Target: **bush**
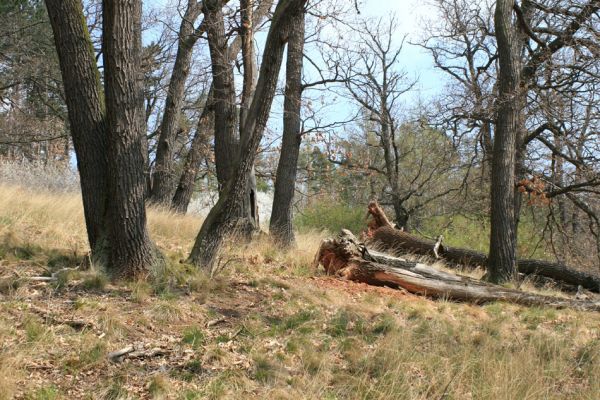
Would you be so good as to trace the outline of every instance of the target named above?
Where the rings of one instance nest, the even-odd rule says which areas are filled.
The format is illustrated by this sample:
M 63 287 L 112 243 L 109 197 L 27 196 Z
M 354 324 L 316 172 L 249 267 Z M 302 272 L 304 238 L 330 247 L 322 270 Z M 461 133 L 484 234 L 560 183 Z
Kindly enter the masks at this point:
M 352 207 L 342 204 L 333 204 L 329 205 L 318 203 L 308 207 L 296 216 L 295 221 L 296 229 L 302 232 L 313 230 L 326 230 L 332 233 L 337 233 L 342 229 L 348 229 L 356 234 L 366 229 L 365 217 L 366 211 L 362 208 L 356 207 Z

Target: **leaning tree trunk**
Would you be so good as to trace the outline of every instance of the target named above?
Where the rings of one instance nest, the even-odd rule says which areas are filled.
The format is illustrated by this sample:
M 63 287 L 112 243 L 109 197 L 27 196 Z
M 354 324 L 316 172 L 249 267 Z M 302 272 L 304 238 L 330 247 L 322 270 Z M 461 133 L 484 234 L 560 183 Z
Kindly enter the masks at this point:
M 145 122 L 143 98 L 143 84 L 139 67 L 141 63 L 141 0 L 125 2 L 117 0 L 103 0 L 103 44 L 105 68 L 105 85 L 108 127 L 108 182 L 110 203 L 109 210 L 110 224 L 109 228 L 110 248 L 109 268 L 119 275 L 128 277 L 143 274 L 157 259 L 158 253 L 151 241 L 147 230 L 145 204 L 144 151 L 142 147 L 142 138 L 145 133 Z
M 178 49 L 169 84 L 156 152 L 156 156 L 152 181 L 152 187 L 149 200 L 158 204 L 168 205 L 173 198 L 174 186 L 174 147 L 177 136 L 179 116 L 184 97 L 184 89 L 190 70 L 193 48 L 199 37 L 196 33 L 194 23 L 201 12 L 201 3 L 196 0 L 188 0 L 188 5 L 182 19 L 179 31 Z
M 293 202 L 296 183 L 297 168 L 300 146 L 302 138 L 301 123 L 302 74 L 305 27 L 304 11 L 302 11 L 293 22 L 288 43 L 286 67 L 286 82 L 284 103 L 283 132 L 281 150 L 276 175 L 272 212 L 270 222 L 270 233 L 275 240 L 286 247 L 291 245 L 295 242 L 293 223 Z
M 194 190 L 196 178 L 198 174 L 202 160 L 206 159 L 211 150 L 210 147 L 210 140 L 212 136 L 214 122 L 213 119 L 214 114 L 210 102 L 210 94 L 206 105 L 198 121 L 195 134 L 192 143 L 185 160 L 181 177 L 171 203 L 171 209 L 178 213 L 185 214 L 190 203 Z
M 243 199 L 248 175 L 252 168 L 256 155 L 268 118 L 276 87 L 283 56 L 284 46 L 288 38 L 291 22 L 300 10 L 306 0 L 282 0 L 278 3 L 274 13 L 264 49 L 258 82 L 254 96 L 244 124 L 244 136 L 245 140 L 242 144 L 243 151 L 234 171 L 234 175 L 225 188 L 216 205 L 212 208 L 202 226 L 189 258 L 191 263 L 210 269 L 214 266 L 218 253 L 227 235 L 233 234 L 239 220 L 238 211 Z
M 235 166 L 240 157 L 240 137 L 236 128 L 237 116 L 233 69 L 228 53 L 227 41 L 225 33 L 224 15 L 222 11 L 223 3 L 218 0 L 210 0 L 205 2 L 203 8 L 211 58 L 214 94 L 215 148 L 215 160 L 217 176 L 221 197 L 229 181 L 233 178 Z M 258 227 L 254 218 L 255 210 L 254 204 L 255 194 L 252 190 L 253 177 L 252 170 L 247 173 L 245 187 L 235 189 L 243 191 L 242 202 L 238 204 L 238 211 L 239 227 L 249 234 Z
M 214 89 L 214 81 L 209 91 L 206 102 L 209 114 L 205 115 L 203 111 L 203 116 L 213 122 L 209 129 L 211 134 L 197 131 L 192 140 L 192 144 L 186 156 L 184 163 L 184 169 L 179 181 L 171 206 L 174 211 L 184 213 L 186 212 L 192 197 L 194 184 L 203 159 L 202 154 L 199 153 L 204 146 L 207 135 L 211 136 L 214 129 L 214 112 L 212 104 Z M 260 24 L 266 17 L 272 5 L 273 0 L 262 0 L 252 14 L 252 25 L 255 26 Z M 229 46 L 227 53 L 227 57 L 230 61 L 236 58 L 242 46 L 242 38 L 238 35 Z
M 600 302 L 594 301 L 584 301 L 545 296 L 505 288 L 465 277 L 444 272 L 427 265 L 389 256 L 370 249 L 359 243 L 349 231 L 344 230 L 338 238 L 323 240 L 317 252 L 315 259 L 315 264 L 322 265 L 327 273 L 331 275 L 336 275 L 349 280 L 356 281 L 378 286 L 386 286 L 394 288 L 402 288 L 412 293 L 439 298 L 480 303 L 495 301 L 504 301 L 527 306 L 547 306 L 559 308 L 571 308 L 588 311 L 600 311 Z
M 88 31 L 80 0 L 46 0 L 46 5 L 52 27 L 62 75 L 71 133 L 77 159 L 86 225 L 89 242 L 93 258 L 101 258 L 106 237 L 107 189 L 107 144 L 104 99 L 92 43 Z
M 493 148 L 491 183 L 491 222 L 490 249 L 488 263 L 488 279 L 492 282 L 498 283 L 514 279 L 516 270 L 516 244 L 515 207 L 515 163 L 516 141 L 520 124 L 520 118 L 521 94 L 519 89 L 521 68 L 519 58 L 519 43 L 518 32 L 513 23 L 512 12 L 515 1 L 509 0 L 497 0 L 494 18 L 498 48 L 499 68 L 497 106 L 498 110 Z
M 225 34 L 224 16 L 222 10 L 223 3 L 218 0 L 204 1 L 203 9 L 211 59 L 214 95 L 215 147 L 215 158 L 218 181 L 220 188 L 224 188 L 233 174 L 233 169 L 239 153 L 239 139 L 236 133 L 236 105 L 233 70 L 227 51 L 227 40 Z

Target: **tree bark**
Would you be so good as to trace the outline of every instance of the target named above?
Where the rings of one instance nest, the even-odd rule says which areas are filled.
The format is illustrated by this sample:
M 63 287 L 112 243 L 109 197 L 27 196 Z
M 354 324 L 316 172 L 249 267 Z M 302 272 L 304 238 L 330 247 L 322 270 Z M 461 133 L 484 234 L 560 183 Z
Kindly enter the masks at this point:
M 194 0 L 188 0 L 188 4 L 180 25 L 179 32 L 178 48 L 169 84 L 163 117 L 160 128 L 160 133 L 157 147 L 150 199 L 153 203 L 167 205 L 172 201 L 174 189 L 174 146 L 177 135 L 179 118 L 184 97 L 185 84 L 189 75 L 193 48 L 199 37 L 195 30 L 194 23 L 202 11 L 202 4 Z
M 124 2 L 117 0 L 103 0 L 103 53 L 105 65 L 105 84 L 108 130 L 108 182 L 110 203 L 109 212 L 110 224 L 109 229 L 110 249 L 109 268 L 117 275 L 128 277 L 144 274 L 149 266 L 155 263 L 160 255 L 150 240 L 146 225 L 144 163 L 142 141 L 145 134 L 145 116 L 143 100 L 143 83 L 139 67 L 141 63 L 141 0 Z
M 215 150 L 215 158 L 218 182 L 221 190 L 225 187 L 227 182 L 233 174 L 233 168 L 239 154 L 239 139 L 236 133 L 236 112 L 233 68 L 227 52 L 227 40 L 225 34 L 224 16 L 222 11 L 223 3 L 219 0 L 209 0 L 204 2 L 203 10 L 210 52 L 214 92 Z
M 441 239 L 436 242 L 418 237 L 396 229 L 391 224 L 383 211 L 376 202 L 371 202 L 368 207 L 368 213 L 372 218 L 368 226 L 370 239 L 366 242 L 381 250 L 397 252 L 406 252 L 429 256 L 437 258 L 439 257 L 454 264 L 473 267 L 485 267 L 488 263 L 488 257 L 483 253 L 468 249 L 445 246 L 441 243 Z M 528 275 L 535 275 L 551 279 L 557 282 L 575 286 L 581 286 L 592 291 L 600 292 L 600 276 L 580 271 L 563 264 L 544 260 L 526 259 L 518 259 L 517 264 L 517 272 Z
M 340 276 L 346 279 L 378 286 L 386 286 L 394 288 L 402 288 L 412 293 L 439 298 L 480 303 L 495 301 L 504 301 L 527 306 L 546 306 L 558 308 L 571 308 L 587 311 L 600 311 L 600 302 L 574 300 L 540 295 L 514 290 L 437 270 L 431 266 L 381 254 L 368 248 L 357 242 L 353 235 L 347 231 L 343 231 L 337 239 L 327 239 L 323 240 L 315 258 L 315 263 L 323 266 L 328 274 Z
M 269 114 L 276 88 L 278 75 L 282 62 L 284 46 L 288 38 L 291 22 L 305 0 L 281 0 L 276 7 L 266 41 L 256 90 L 244 124 L 244 130 L 241 156 L 236 164 L 233 179 L 229 180 L 216 205 L 212 208 L 202 226 L 189 258 L 190 262 L 208 269 L 212 269 L 225 237 L 233 233 L 238 223 L 238 211 L 243 199 L 248 175 L 251 171 Z
M 203 158 L 198 152 L 203 148 L 207 133 L 197 130 L 192 140 L 192 144 L 187 154 L 184 164 L 184 171 L 181 176 L 176 191 L 171 208 L 177 212 L 186 212 L 193 193 L 193 186 L 200 168 L 199 164 Z M 252 25 L 257 26 L 265 19 L 272 5 L 273 0 L 262 0 L 252 14 Z M 242 46 L 242 39 L 238 35 L 228 47 L 228 59 L 232 60 L 237 56 Z M 204 116 L 211 121 L 213 125 L 209 129 L 211 137 L 214 130 L 214 114 L 213 106 L 207 107 L 210 114 Z M 206 101 L 207 105 L 213 103 L 214 81 L 209 91 Z
M 293 223 L 293 202 L 295 190 L 297 173 L 297 166 L 302 137 L 301 122 L 302 75 L 305 27 L 305 21 L 304 10 L 301 10 L 297 17 L 292 23 L 287 49 L 286 72 L 286 82 L 284 103 L 283 130 L 281 149 L 276 175 L 272 212 L 270 222 L 270 233 L 275 240 L 286 248 L 295 242 Z
M 210 96 L 197 123 L 196 132 L 184 163 L 183 171 L 171 203 L 171 209 L 178 213 L 184 214 L 186 213 L 194 191 L 195 182 L 199 171 L 202 160 L 206 158 L 211 150 L 210 143 L 214 126 L 212 104 L 208 103 L 210 100 Z
M 499 68 L 497 106 L 498 110 L 493 148 L 491 183 L 491 222 L 490 249 L 488 261 L 488 278 L 491 282 L 498 283 L 514 279 L 516 270 L 516 251 L 515 178 L 516 144 L 520 122 L 521 103 L 520 81 L 521 67 L 520 63 L 518 31 L 513 24 L 512 12 L 514 4 L 513 0 L 497 0 L 494 18 L 498 50 Z
M 46 5 L 52 27 L 62 75 L 71 133 L 75 150 L 80 178 L 81 191 L 88 238 L 93 258 L 100 257 L 105 243 L 107 224 L 107 143 L 104 98 L 92 44 L 87 27 L 80 0 L 46 0 Z

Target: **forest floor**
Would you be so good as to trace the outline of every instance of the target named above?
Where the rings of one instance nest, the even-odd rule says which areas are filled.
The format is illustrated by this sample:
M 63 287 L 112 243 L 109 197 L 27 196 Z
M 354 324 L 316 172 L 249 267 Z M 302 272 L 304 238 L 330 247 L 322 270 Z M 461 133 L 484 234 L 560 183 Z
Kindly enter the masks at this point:
M 62 271 L 54 282 L 30 281 L 29 276 L 47 276 L 53 271 L 74 267 L 86 252 L 86 239 L 78 195 L 34 193 L 11 187 L 0 187 L 0 399 L 124 399 L 128 398 L 201 399 L 223 398 L 242 399 L 597 399 L 600 392 L 600 313 L 522 307 L 498 302 L 481 306 L 417 297 L 398 290 L 371 287 L 328 277 L 310 267 L 323 233 L 299 234 L 297 249 L 285 253 L 263 237 L 247 245 L 230 246 L 223 256 L 224 271 L 213 280 L 180 261 L 188 253 L 201 222 L 197 217 L 173 215 L 157 209 L 149 212 L 150 234 L 171 260 L 165 271 L 155 271 L 147 281 L 111 282 L 99 271 Z M 132 345 L 135 351 L 111 362 L 108 354 Z

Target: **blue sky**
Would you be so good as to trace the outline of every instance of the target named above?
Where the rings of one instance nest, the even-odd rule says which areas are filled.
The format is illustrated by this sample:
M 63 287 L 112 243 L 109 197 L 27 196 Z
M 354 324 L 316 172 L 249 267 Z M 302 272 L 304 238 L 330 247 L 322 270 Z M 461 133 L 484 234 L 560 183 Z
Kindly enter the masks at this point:
M 423 32 L 422 25 L 425 20 L 435 18 L 436 11 L 429 2 L 434 0 L 359 0 L 361 15 L 365 17 L 384 18 L 392 14 L 396 16 L 398 23 L 398 28 L 395 34 L 398 43 L 406 36 L 406 40 L 400 62 L 400 67 L 408 72 L 410 78 L 419 79 L 413 92 L 405 94 L 403 103 L 408 109 L 419 100 L 426 101 L 438 95 L 443 89 L 445 77 L 440 71 L 434 69 L 430 55 L 417 46 L 411 45 L 409 41 L 418 41 Z M 352 104 L 339 97 L 335 103 L 322 110 L 324 121 L 333 122 L 329 119 L 345 120 L 354 113 Z M 271 132 L 277 136 L 281 131 L 282 98 L 277 98 L 273 106 L 269 126 Z M 146 10 L 153 7 L 163 8 L 168 4 L 177 4 L 178 0 L 144 0 Z M 179 0 L 182 7 L 188 0 Z M 261 39 L 259 35 L 259 48 Z
M 430 4 L 431 0 L 364 0 L 364 9 L 369 16 L 378 17 L 393 13 L 397 16 L 399 23 L 397 34 L 399 40 L 407 34 L 408 41 L 418 42 L 423 30 L 423 22 L 436 17 L 436 9 Z M 426 98 L 434 96 L 442 90 L 445 77 L 441 72 L 433 67 L 431 55 L 425 52 L 419 47 L 406 43 L 403 50 L 402 65 L 412 75 L 419 77 L 419 85 L 420 95 Z

